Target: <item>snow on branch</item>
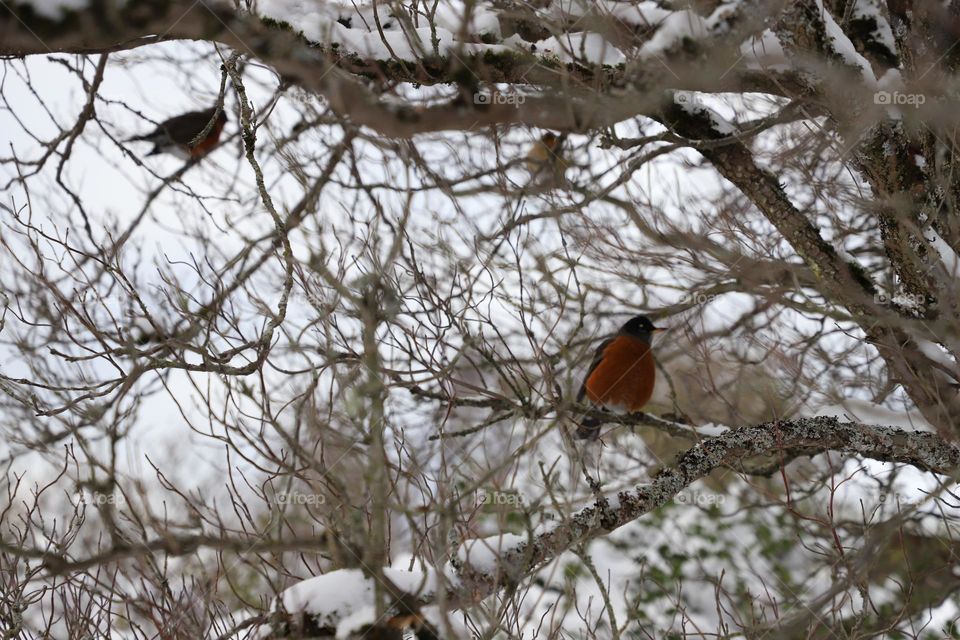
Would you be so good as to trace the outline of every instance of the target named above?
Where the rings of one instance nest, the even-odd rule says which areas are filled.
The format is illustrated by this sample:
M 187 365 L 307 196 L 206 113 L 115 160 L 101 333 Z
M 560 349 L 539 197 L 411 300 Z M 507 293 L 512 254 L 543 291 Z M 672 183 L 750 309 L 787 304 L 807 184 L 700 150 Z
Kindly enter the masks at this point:
M 733 429 L 694 445 L 656 475 L 650 483 L 604 497 L 567 518 L 534 530 L 530 536 L 507 534 L 464 542 L 441 572 L 413 572 L 385 569 L 384 576 L 403 593 L 391 593 L 395 610 L 403 600 L 412 597 L 421 606 L 441 599 L 453 609 L 484 598 L 501 588 L 517 583 L 563 552 L 589 539 L 606 535 L 664 505 L 689 485 L 723 466 L 737 468 L 758 457 L 794 458 L 800 455 L 812 456 L 830 451 L 892 463 L 907 464 L 924 471 L 946 475 L 955 474 L 960 468 L 960 448 L 932 433 L 844 421 L 830 416 L 805 418 Z M 341 633 L 373 621 L 373 579 L 354 569 L 343 569 L 296 584 L 281 595 L 282 610 L 289 616 L 310 618 L 312 627 Z M 282 637 L 284 629 L 290 629 L 288 620 L 273 624 Z
M 397 136 L 519 122 L 543 128 L 568 130 L 605 126 L 657 111 L 666 91 L 678 89 L 708 91 L 761 91 L 779 95 L 799 85 L 789 71 L 757 71 L 742 63 L 741 46 L 762 32 L 770 8 L 759 2 L 728 3 L 705 17 L 683 11 L 668 11 L 646 1 L 626 8 L 625 3 L 551 3 L 547 10 L 521 4 L 502 9 L 499 4 L 443 2 L 427 13 L 423 6 L 273 0 L 254 5 L 255 12 L 241 11 L 232 3 L 167 0 L 116 5 L 112 0 L 47 1 L 19 0 L 0 14 L 0 55 L 15 56 L 61 52 L 88 54 L 125 50 L 178 38 L 218 42 L 272 66 L 288 85 L 295 85 L 325 98 L 334 111 L 386 135 Z M 370 84 L 369 79 L 458 87 L 458 93 L 445 103 L 427 105 L 384 99 Z M 475 104 L 475 93 L 499 82 L 524 88 L 524 104 Z M 603 87 L 602 106 L 594 93 L 570 91 L 572 85 Z M 706 72 L 703 62 L 707 53 L 717 72 Z
M 274 633 L 282 636 L 297 632 L 307 632 L 311 635 L 328 635 L 340 638 L 362 631 L 378 622 L 374 600 L 376 578 L 366 575 L 359 569 L 342 569 L 302 581 L 285 590 L 274 604 Z M 382 578 L 393 601 L 391 617 L 402 617 L 419 608 L 418 603 L 434 599 L 439 582 L 437 576 L 430 572 L 406 571 L 384 567 Z M 263 626 L 260 635 L 267 636 L 272 630 Z M 447 576 L 447 583 L 457 580 L 455 576 Z

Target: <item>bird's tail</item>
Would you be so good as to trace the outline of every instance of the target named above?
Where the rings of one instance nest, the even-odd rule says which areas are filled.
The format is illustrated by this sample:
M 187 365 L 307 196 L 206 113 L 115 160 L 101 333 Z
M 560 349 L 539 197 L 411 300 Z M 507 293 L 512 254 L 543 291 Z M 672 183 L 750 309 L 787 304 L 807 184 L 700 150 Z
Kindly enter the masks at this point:
M 148 141 L 153 142 L 157 141 L 160 134 L 155 132 L 148 133 L 131 137 L 125 140 L 125 142 L 144 141 Z

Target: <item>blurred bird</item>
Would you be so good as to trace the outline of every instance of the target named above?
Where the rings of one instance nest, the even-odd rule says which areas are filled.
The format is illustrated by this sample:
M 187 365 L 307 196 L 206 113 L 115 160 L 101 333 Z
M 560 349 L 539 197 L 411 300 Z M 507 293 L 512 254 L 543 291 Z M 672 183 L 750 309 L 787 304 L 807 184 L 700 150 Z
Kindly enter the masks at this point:
M 526 166 L 531 178 L 530 183 L 539 186 L 556 186 L 563 183 L 569 164 L 564 157 L 563 150 L 563 139 L 552 132 L 546 132 L 531 148 L 526 156 Z
M 582 402 L 585 396 L 594 404 L 605 409 L 614 409 L 631 413 L 640 411 L 651 398 L 655 386 L 656 370 L 651 347 L 652 335 L 665 329 L 655 326 L 647 316 L 636 316 L 624 324 L 613 338 L 604 341 L 599 347 L 577 396 L 577 401 Z M 601 420 L 594 417 L 582 420 L 575 433 L 576 439 L 595 439 L 599 437 Z
M 154 143 L 154 149 L 146 155 L 154 155 L 165 152 L 170 153 L 183 159 L 199 159 L 216 147 L 227 119 L 227 113 L 222 109 L 207 135 L 195 145 L 190 146 L 194 139 L 203 132 L 214 117 L 216 106 L 206 110 L 189 112 L 169 119 L 159 124 L 152 132 L 131 138 L 127 141 L 146 141 Z
M 357 635 L 358 639 L 367 640 L 440 640 L 439 632 L 433 624 L 424 617 L 420 611 L 416 596 L 404 594 L 391 606 L 392 612 L 397 614 L 382 622 L 367 626 L 362 629 L 362 635 Z

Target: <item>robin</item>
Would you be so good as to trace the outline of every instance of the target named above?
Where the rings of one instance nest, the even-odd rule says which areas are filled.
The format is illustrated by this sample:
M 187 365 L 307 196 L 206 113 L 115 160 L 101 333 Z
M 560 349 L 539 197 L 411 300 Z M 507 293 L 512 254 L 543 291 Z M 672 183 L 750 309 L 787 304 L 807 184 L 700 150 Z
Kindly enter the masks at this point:
M 563 139 L 552 132 L 546 132 L 530 149 L 525 159 L 527 169 L 530 174 L 532 183 L 540 185 L 561 184 L 564 180 L 565 173 L 569 165 L 563 155 Z
M 167 152 L 183 159 L 199 159 L 211 151 L 217 144 L 227 119 L 227 113 L 221 109 L 207 136 L 191 147 L 193 140 L 204 131 L 213 118 L 217 107 L 186 113 L 169 119 L 161 123 L 150 133 L 131 138 L 127 141 L 146 141 L 154 143 L 154 148 L 147 156 Z
M 586 395 L 592 404 L 607 409 L 615 409 L 631 413 L 640 411 L 651 397 L 655 386 L 656 372 L 655 363 L 651 348 L 652 335 L 665 329 L 653 325 L 649 318 L 643 315 L 632 318 L 621 327 L 615 336 L 605 341 L 599 346 L 577 397 L 579 403 Z M 579 425 L 575 434 L 576 439 L 595 439 L 599 437 L 601 420 L 594 418 L 585 418 Z
M 426 619 L 420 611 L 415 596 L 408 594 L 402 594 L 392 607 L 397 614 L 382 623 L 378 623 L 364 629 L 362 637 L 366 640 L 404 640 L 408 638 L 414 638 L 418 640 L 440 640 L 439 632 L 430 621 Z

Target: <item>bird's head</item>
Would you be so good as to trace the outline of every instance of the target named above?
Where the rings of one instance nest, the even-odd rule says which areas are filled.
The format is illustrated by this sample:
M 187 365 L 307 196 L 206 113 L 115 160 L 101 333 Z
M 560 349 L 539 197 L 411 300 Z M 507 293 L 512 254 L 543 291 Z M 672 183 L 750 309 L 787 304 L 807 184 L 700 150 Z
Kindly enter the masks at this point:
M 653 334 L 665 330 L 665 328 L 655 326 L 651 320 L 646 316 L 640 315 L 632 318 L 623 325 L 620 330 L 621 334 L 633 336 L 650 343 Z

